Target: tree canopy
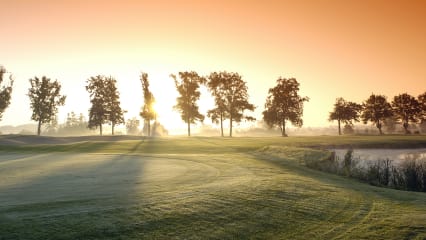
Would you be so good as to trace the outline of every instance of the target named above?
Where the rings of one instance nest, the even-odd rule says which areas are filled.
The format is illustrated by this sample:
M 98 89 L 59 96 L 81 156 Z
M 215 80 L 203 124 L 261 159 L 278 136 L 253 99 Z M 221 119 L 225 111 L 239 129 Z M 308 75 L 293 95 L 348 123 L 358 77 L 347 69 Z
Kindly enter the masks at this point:
M 3 115 L 4 112 L 9 105 L 10 105 L 12 92 L 13 82 L 14 82 L 11 73 L 9 76 L 9 83 L 10 84 L 1 86 L 0 91 L 0 120 L 2 119 Z M 0 85 L 3 83 L 4 79 L 5 76 L 7 72 L 5 68 L 4 67 L 0 65 Z
M 393 112 L 396 120 L 400 121 L 401 122 L 406 134 L 411 133 L 408 129 L 409 125 L 410 122 L 417 123 L 419 120 L 419 113 L 420 115 L 422 109 L 420 104 L 415 97 L 412 96 L 406 93 L 402 94 L 400 94 L 396 96 L 394 96 L 394 98 L 391 105 L 392 105 Z
M 419 114 L 420 126 L 421 130 L 424 132 L 426 132 L 426 92 L 425 92 L 421 94 L 417 98 L 420 105 L 420 108 L 421 110 Z
M 91 77 L 87 80 L 86 90 L 89 92 L 90 97 L 90 101 L 92 105 L 89 111 L 89 118 L 88 127 L 92 129 L 99 127 L 100 131 L 100 135 L 102 135 L 102 124 L 110 122 L 112 127 L 112 135 L 114 135 L 114 129 L 115 125 L 122 124 L 124 123 L 124 112 L 120 106 L 119 93 L 116 87 L 116 80 L 111 77 L 99 76 Z
M 300 85 L 295 78 L 289 78 L 289 79 L 281 77 L 277 79 L 277 85 L 274 87 L 269 89 L 268 94 L 265 105 L 265 109 L 263 112 L 263 119 L 268 126 L 271 127 L 277 126 L 281 129 L 282 136 L 287 136 L 286 131 L 286 121 L 290 121 L 294 125 L 300 127 L 303 125 L 303 108 L 304 102 L 310 101 L 308 97 L 301 97 L 298 93 Z
M 179 78 L 175 75 L 172 74 L 170 75 L 174 80 L 176 88 L 180 96 L 177 97 L 177 103 L 173 108 L 180 112 L 182 120 L 187 123 L 188 135 L 191 136 L 190 125 L 198 121 L 204 121 L 204 116 L 199 112 L 199 108 L 197 102 L 200 97 L 200 93 L 199 89 L 200 85 L 206 83 L 206 79 L 198 75 L 194 70 L 190 72 L 178 72 Z
M 57 80 L 53 81 L 52 80 L 44 76 L 40 80 L 37 76 L 29 80 L 31 85 L 29 89 L 28 95 L 30 99 L 30 105 L 33 111 L 31 119 L 38 122 L 37 135 L 41 135 L 41 128 L 42 124 L 49 123 L 55 118 L 58 111 L 58 106 L 62 106 L 65 104 L 66 96 L 60 94 L 61 88 L 61 84 Z
M 369 98 L 363 103 L 363 110 L 361 116 L 362 120 L 365 124 L 370 121 L 373 122 L 378 129 L 380 134 L 382 135 L 383 134 L 382 129 L 382 123 L 385 119 L 393 116 L 393 113 L 391 105 L 387 102 L 386 96 L 382 95 L 379 95 L 371 94 Z
M 353 126 L 353 121 L 358 122 L 359 120 L 359 116 L 362 109 L 361 105 L 353 102 L 347 101 L 342 98 L 337 98 L 334 107 L 333 111 L 329 113 L 329 121 L 332 121 L 337 120 L 338 122 L 338 132 L 340 136 L 341 134 L 341 122 L 342 122 L 349 127 L 345 128 L 348 129 Z
M 149 84 L 148 75 L 147 73 L 142 72 L 140 78 L 140 79 L 142 86 L 142 90 L 144 98 L 144 103 L 141 110 L 140 115 L 144 120 L 147 126 L 148 134 L 146 135 L 151 136 L 151 121 L 155 119 L 156 117 L 156 113 L 154 107 L 155 99 L 152 93 L 149 88 Z
M 240 122 L 244 119 L 250 120 L 256 120 L 252 117 L 244 115 L 244 110 L 254 111 L 255 107 L 254 105 L 248 102 L 248 97 L 246 82 L 243 81 L 241 76 L 237 73 L 222 71 L 224 72 L 214 72 L 210 74 L 208 84 L 209 89 L 215 100 L 215 108 L 208 111 L 208 115 L 215 124 L 220 122 L 221 128 L 221 136 L 224 136 L 223 131 L 223 119 L 229 119 L 230 123 L 230 129 L 229 136 L 232 136 L 233 121 Z

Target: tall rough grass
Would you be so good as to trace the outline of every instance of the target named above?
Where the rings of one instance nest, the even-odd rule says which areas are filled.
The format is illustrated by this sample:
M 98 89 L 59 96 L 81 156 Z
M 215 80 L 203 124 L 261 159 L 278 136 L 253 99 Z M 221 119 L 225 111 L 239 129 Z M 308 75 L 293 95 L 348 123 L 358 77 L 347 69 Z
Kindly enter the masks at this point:
M 408 158 L 403 163 L 396 167 L 390 159 L 380 159 L 365 166 L 360 164 L 361 160 L 353 156 L 353 149 L 349 149 L 346 153 L 343 160 L 340 160 L 336 155 L 334 151 L 331 151 L 329 155 L 319 161 L 311 160 L 305 161 L 307 167 L 335 174 L 355 178 L 373 185 L 411 191 L 419 191 L 426 192 L 426 162 L 419 161 L 414 158 Z

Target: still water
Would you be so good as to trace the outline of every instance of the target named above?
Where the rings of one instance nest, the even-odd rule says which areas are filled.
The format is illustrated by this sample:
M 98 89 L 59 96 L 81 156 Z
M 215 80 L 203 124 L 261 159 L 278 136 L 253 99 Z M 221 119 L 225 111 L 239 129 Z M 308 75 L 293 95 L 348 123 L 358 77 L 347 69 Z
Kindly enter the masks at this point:
M 396 165 L 400 164 L 404 161 L 411 160 L 422 161 L 426 161 L 426 148 L 420 148 L 416 149 L 353 149 L 353 159 L 359 160 L 363 162 L 371 162 L 379 160 L 383 160 L 387 159 L 392 160 L 393 164 Z M 341 160 L 343 160 L 345 155 L 348 150 L 346 149 L 335 149 L 336 157 Z

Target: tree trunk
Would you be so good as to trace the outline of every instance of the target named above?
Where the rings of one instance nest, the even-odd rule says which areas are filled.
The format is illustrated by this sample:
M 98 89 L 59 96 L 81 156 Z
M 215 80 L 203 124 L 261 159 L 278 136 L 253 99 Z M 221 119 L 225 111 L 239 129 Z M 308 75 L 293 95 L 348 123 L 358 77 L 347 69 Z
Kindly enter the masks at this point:
M 286 131 L 285 120 L 283 120 L 282 123 L 282 137 L 287 137 Z
M 150 121 L 148 118 L 147 123 L 147 128 L 148 134 L 147 134 L 149 138 L 151 135 L 151 130 Z
M 230 116 L 230 131 L 229 136 L 232 137 L 232 121 L 233 123 L 232 113 Z
M 38 123 L 37 135 L 40 136 L 41 132 L 41 127 L 42 123 L 41 125 L 41 120 L 39 120 Z
M 102 124 L 100 124 L 100 136 L 102 136 Z
M 376 124 L 376 126 L 379 130 L 379 134 L 382 135 L 383 135 L 382 128 L 381 130 L 382 127 L 382 123 L 381 125 L 380 120 L 378 120 Z
M 112 135 L 114 135 L 114 129 L 115 125 L 116 124 L 112 123 Z
M 403 123 L 403 127 L 405 131 L 405 134 L 410 134 L 410 131 L 408 129 L 409 126 L 408 121 Z
M 224 137 L 223 128 L 223 114 L 222 111 L 220 117 L 221 131 L 221 137 Z
M 341 123 L 339 118 L 338 120 L 338 132 L 340 136 L 341 134 Z
M 190 130 L 190 122 L 188 118 L 187 124 L 188 132 L 188 136 L 190 136 L 191 135 Z

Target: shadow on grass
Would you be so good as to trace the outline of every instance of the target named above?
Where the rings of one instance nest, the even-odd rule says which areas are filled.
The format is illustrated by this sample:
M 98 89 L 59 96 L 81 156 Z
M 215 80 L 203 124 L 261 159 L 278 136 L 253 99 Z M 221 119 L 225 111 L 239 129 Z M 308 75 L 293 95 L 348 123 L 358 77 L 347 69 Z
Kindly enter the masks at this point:
M 143 171 L 145 162 L 140 156 L 132 155 L 143 143 L 143 141 L 136 141 L 128 153 L 118 154 L 75 154 L 59 153 L 45 156 L 46 161 L 41 161 L 40 164 L 49 164 L 53 161 L 59 161 L 60 165 L 49 171 L 35 174 L 27 181 L 23 180 L 12 186 L 0 188 L 0 197 L 3 196 L 3 203 L 0 209 L 0 239 L 56 239 L 64 237 L 70 240 L 82 233 L 104 229 L 104 213 L 114 211 L 120 212 L 124 208 L 128 207 L 129 203 L 134 201 L 135 191 L 134 185 L 139 183 L 140 176 Z M 48 156 L 58 157 L 60 159 L 47 160 Z M 103 144 L 98 149 L 102 149 L 107 145 Z M 107 236 L 100 233 L 96 236 Z M 108 145 L 115 144 L 108 141 Z M 89 146 L 93 151 L 93 145 Z

